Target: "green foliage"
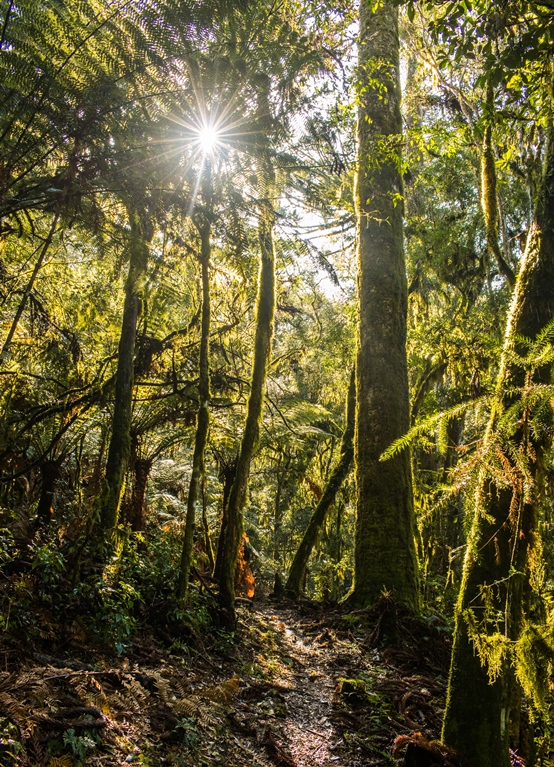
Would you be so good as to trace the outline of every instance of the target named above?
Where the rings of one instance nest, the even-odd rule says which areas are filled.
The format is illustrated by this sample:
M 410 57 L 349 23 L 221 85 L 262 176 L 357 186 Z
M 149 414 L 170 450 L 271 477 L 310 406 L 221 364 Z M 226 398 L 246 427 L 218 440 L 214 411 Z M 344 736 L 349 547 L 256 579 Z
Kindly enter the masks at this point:
M 4 718 L 0 718 L 0 757 L 1 763 L 7 767 L 11 767 L 17 765 L 22 748 L 19 738 L 18 728 L 12 722 Z
M 77 735 L 74 729 L 70 728 L 63 733 L 63 742 L 65 746 L 69 747 L 76 759 L 76 764 L 80 767 L 85 765 L 87 760 L 87 755 L 94 751 L 102 743 L 101 739 L 96 731 L 90 729 L 87 731 L 85 727 L 82 735 Z

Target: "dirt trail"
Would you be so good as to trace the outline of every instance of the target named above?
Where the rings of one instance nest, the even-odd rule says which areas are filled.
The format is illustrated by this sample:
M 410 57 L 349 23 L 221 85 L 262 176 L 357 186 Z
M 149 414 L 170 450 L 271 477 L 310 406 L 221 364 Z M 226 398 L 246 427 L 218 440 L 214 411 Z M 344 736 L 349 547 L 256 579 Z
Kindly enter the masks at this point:
M 274 629 L 284 659 L 292 663 L 288 674 L 286 664 L 281 674 L 282 684 L 291 691 L 284 693 L 286 704 L 286 722 L 282 728 L 293 762 L 298 767 L 333 764 L 337 767 L 342 767 L 343 762 L 336 752 L 340 745 L 340 739 L 332 721 L 334 697 L 339 685 L 339 676 L 337 672 L 337 657 L 341 651 L 351 653 L 351 660 L 360 655 L 353 646 L 346 647 L 344 642 L 330 642 L 324 633 L 313 635 L 306 634 L 304 628 L 293 610 L 280 609 L 277 614 L 270 606 L 259 612 L 265 616 L 268 626 Z
M 257 683 L 254 679 L 242 678 L 245 685 L 239 696 L 243 720 L 251 723 L 250 742 L 261 764 L 272 764 L 281 767 L 363 767 L 396 763 L 390 754 L 395 736 L 417 730 L 436 738 L 440 720 L 437 710 L 443 691 L 442 681 L 418 672 L 418 662 L 405 647 L 398 646 L 383 652 L 367 646 L 368 625 L 358 618 L 332 619 L 320 612 L 285 603 L 260 603 L 251 619 L 265 628 L 263 651 L 257 655 L 258 669 L 270 674 L 264 683 Z

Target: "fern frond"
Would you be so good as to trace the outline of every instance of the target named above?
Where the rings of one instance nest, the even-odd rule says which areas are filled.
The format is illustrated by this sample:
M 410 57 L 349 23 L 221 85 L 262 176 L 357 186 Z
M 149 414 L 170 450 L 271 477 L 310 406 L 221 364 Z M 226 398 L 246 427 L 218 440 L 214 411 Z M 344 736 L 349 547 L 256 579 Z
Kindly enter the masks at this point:
M 165 703 L 169 705 L 170 697 L 170 684 L 169 680 L 165 679 L 159 672 L 154 671 L 150 671 L 149 674 L 154 679 L 156 687 L 160 696 Z
M 493 398 L 491 395 L 486 394 L 473 400 L 456 405 L 445 411 L 433 414 L 414 426 L 404 435 L 393 442 L 382 454 L 379 460 L 384 461 L 388 460 L 416 443 L 418 439 L 427 433 L 433 431 L 438 424 L 444 429 L 449 422 L 456 419 L 469 410 L 476 408 L 478 405 L 485 404 L 489 406 Z
M 228 705 L 234 696 L 238 693 L 240 682 L 240 678 L 236 675 L 218 685 L 203 690 L 198 693 L 202 698 L 221 704 Z
M 151 693 L 143 687 L 138 680 L 133 677 L 122 678 L 122 683 L 125 689 L 125 693 L 122 693 L 124 698 L 129 702 L 131 708 L 139 710 L 152 701 Z
M 27 712 L 26 708 L 21 703 L 21 702 L 12 697 L 9 693 L 4 692 L 0 692 L 0 711 L 2 711 L 10 717 L 16 720 L 22 719 L 26 716 Z
M 197 699 L 191 698 L 184 698 L 173 703 L 173 709 L 175 713 L 184 715 L 190 718 L 198 718 L 201 712 L 202 707 Z
M 48 763 L 48 767 L 74 767 L 75 763 L 72 757 L 68 755 L 64 755 L 59 757 L 51 757 Z

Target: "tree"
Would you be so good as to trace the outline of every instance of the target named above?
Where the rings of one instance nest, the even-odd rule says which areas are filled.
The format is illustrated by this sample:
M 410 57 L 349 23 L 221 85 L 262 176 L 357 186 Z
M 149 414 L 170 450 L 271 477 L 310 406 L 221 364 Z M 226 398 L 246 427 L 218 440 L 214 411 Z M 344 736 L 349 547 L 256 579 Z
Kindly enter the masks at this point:
M 133 204 L 128 204 L 128 210 L 130 230 L 129 245 L 129 269 L 126 283 L 121 332 L 118 350 L 118 361 L 115 382 L 114 409 L 112 423 L 112 434 L 109 446 L 104 483 L 104 489 L 99 501 L 100 511 L 100 525 L 103 532 L 108 533 L 116 528 L 131 448 L 131 428 L 132 398 L 134 379 L 134 360 L 137 330 L 142 294 L 146 277 L 149 249 L 148 245 L 153 233 L 152 226 L 145 210 L 136 210 Z
M 251 384 L 245 424 L 233 482 L 230 490 L 225 519 L 226 524 L 221 533 L 222 538 L 220 571 L 218 575 L 219 589 L 219 602 L 224 623 L 234 629 L 236 619 L 234 606 L 236 570 L 242 534 L 242 516 L 247 491 L 251 460 L 259 435 L 259 423 L 261 418 L 267 370 L 270 355 L 275 307 L 275 259 L 273 231 L 275 217 L 274 202 L 276 194 L 275 177 L 271 156 L 265 147 L 260 153 L 258 173 L 258 186 L 261 196 L 259 205 L 258 232 L 260 251 L 260 265 L 256 314 L 256 326 Z M 259 86 L 258 117 L 261 126 L 269 122 L 269 78 Z
M 540 357 L 527 371 L 522 363 L 530 346 L 525 340 L 536 341 L 554 316 L 554 136 L 551 127 L 542 186 L 537 203 L 535 218 L 530 231 L 507 322 L 504 346 L 497 383 L 497 397 L 484 440 L 484 453 L 501 455 L 504 471 L 499 475 L 492 462 L 483 469 L 476 494 L 472 528 L 469 538 L 462 583 L 456 613 L 456 622 L 443 735 L 445 742 L 457 749 L 476 767 L 509 766 L 510 711 L 512 707 L 515 681 L 508 648 L 521 637 L 524 625 L 530 553 L 535 543 L 538 506 L 541 500 L 544 451 L 550 446 L 551 432 L 546 422 L 542 428 L 532 427 L 530 407 L 524 400 L 525 388 L 550 381 L 550 364 L 541 364 Z M 492 645 L 495 640 L 508 655 L 490 670 Z M 514 427 L 506 426 L 506 416 L 515 405 L 520 418 Z M 515 391 L 523 397 L 518 404 Z
M 368 605 L 376 601 L 384 590 L 394 593 L 396 599 L 415 608 L 418 603 L 417 565 L 415 552 L 411 470 L 409 456 L 405 454 L 390 462 L 380 463 L 380 456 L 388 445 L 409 429 L 409 407 L 406 348 L 407 289 L 403 245 L 401 153 L 402 129 L 400 106 L 398 12 L 393 3 L 385 2 L 372 10 L 374 3 L 363 0 L 360 5 L 358 96 L 358 162 L 356 188 L 359 312 L 357 374 L 357 407 L 355 449 L 357 492 L 357 512 L 354 587 L 349 599 L 354 605 Z
M 284 588 L 286 593 L 290 593 L 295 598 L 299 598 L 302 582 L 310 556 L 328 511 L 334 502 L 336 495 L 348 473 L 351 465 L 354 451 L 353 444 L 355 417 L 355 371 L 352 371 L 347 398 L 346 409 L 346 422 L 340 449 L 340 457 L 314 510 L 289 570 L 289 574 Z
M 205 451 L 209 426 L 210 383 L 209 374 L 209 345 L 211 312 L 210 297 L 210 287 L 211 221 L 213 215 L 210 188 L 211 182 L 209 177 L 211 170 L 209 160 L 206 161 L 204 188 L 205 204 L 203 210 L 196 213 L 200 220 L 197 224 L 201 242 L 200 262 L 201 266 L 202 299 L 201 314 L 201 333 L 199 355 L 198 409 L 195 441 L 190 482 L 187 499 L 187 510 L 185 522 L 185 529 L 177 590 L 177 597 L 182 600 L 186 599 L 192 554 L 196 512 L 205 475 Z

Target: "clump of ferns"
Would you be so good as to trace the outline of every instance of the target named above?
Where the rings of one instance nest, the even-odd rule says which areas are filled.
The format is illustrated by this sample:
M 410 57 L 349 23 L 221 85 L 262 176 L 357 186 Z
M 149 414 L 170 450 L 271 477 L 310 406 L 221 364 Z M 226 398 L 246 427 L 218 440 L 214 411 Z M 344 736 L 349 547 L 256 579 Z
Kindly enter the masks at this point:
M 449 471 L 449 481 L 434 492 L 434 502 L 442 504 L 454 494 L 463 494 L 469 517 L 476 513 L 487 517 L 487 495 L 492 487 L 512 493 L 508 520 L 512 534 L 513 560 L 520 536 L 521 513 L 527 504 L 544 511 L 548 504 L 548 494 L 544 489 L 550 480 L 554 434 L 554 386 L 550 381 L 554 358 L 554 320 L 534 340 L 518 337 L 504 347 L 496 390 L 425 418 L 387 448 L 381 457 L 382 462 L 413 445 L 436 449 L 445 454 L 448 448 L 448 424 L 455 419 L 464 418 L 482 429 L 484 437 L 456 448 L 460 460 Z M 471 638 L 491 681 L 497 678 L 505 663 L 511 663 L 527 698 L 537 710 L 547 714 L 549 681 L 554 671 L 554 610 L 540 532 L 538 528 L 533 533 L 533 543 L 529 551 L 526 576 L 532 590 L 537 620 L 527 619 L 516 640 L 510 637 L 509 614 L 510 582 L 481 586 L 480 603 L 484 608 L 478 621 L 471 608 L 464 612 Z M 498 591 L 502 587 L 509 596 L 501 610 Z M 512 565 L 507 581 L 521 576 Z
M 502 366 L 511 368 L 512 376 L 499 375 L 499 380 L 508 379 L 508 383 L 497 387 L 493 393 L 485 392 L 479 396 L 423 418 L 404 435 L 392 443 L 382 454 L 380 460 L 385 462 L 405 449 L 418 445 L 424 449 L 436 449 L 444 456 L 449 448 L 448 427 L 451 422 L 463 418 L 474 423 L 473 430 L 479 425 L 484 434 L 482 438 L 456 448 L 460 459 L 450 471 L 450 481 L 440 486 L 444 492 L 457 493 L 463 492 L 466 497 L 471 497 L 471 491 L 488 478 L 500 488 L 512 488 L 515 501 L 532 502 L 536 486 L 535 471 L 531 466 L 537 462 L 537 445 L 550 448 L 554 437 L 554 384 L 544 383 L 545 371 L 554 365 L 554 320 L 534 340 L 517 337 L 511 348 L 504 348 Z M 520 385 L 513 385 L 514 378 L 522 379 Z

